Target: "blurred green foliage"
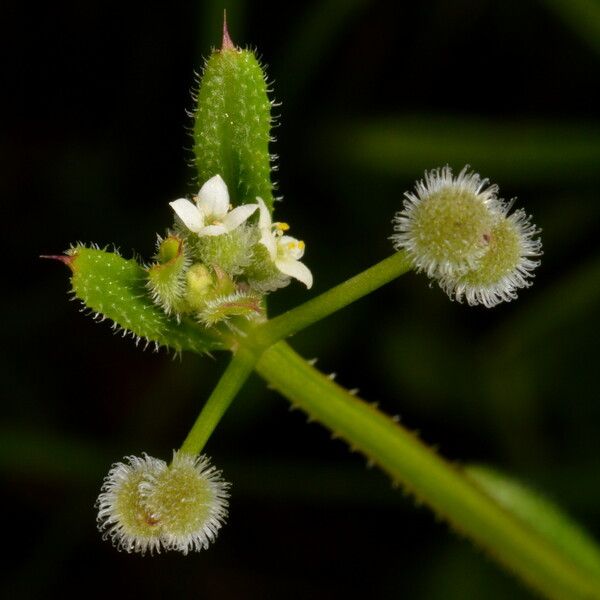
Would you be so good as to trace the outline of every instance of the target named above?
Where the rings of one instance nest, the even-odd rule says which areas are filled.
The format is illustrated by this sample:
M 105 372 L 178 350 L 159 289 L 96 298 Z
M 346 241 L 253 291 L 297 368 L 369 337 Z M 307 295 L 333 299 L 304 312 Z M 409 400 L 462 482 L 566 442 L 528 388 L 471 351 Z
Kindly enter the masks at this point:
M 207 450 L 234 483 L 230 522 L 211 551 L 190 557 L 166 556 L 153 559 L 118 554 L 95 532 L 93 503 L 111 462 L 142 451 L 165 458 L 181 440 L 223 368 L 226 357 L 209 360 L 185 354 L 182 361 L 137 350 L 131 342 L 111 337 L 109 328 L 80 317 L 66 299 L 67 273 L 36 259 L 38 254 L 54 254 L 75 240 L 117 243 L 127 257 L 135 247 L 147 258 L 171 216 L 167 202 L 192 190 L 191 143 L 184 108 L 191 108 L 192 74 L 219 39 L 222 3 L 150 5 L 115 7 L 95 2 L 6 13 L 15 20 L 12 59 L 7 66 L 7 122 L 0 143 L 3 168 L 0 189 L 7 211 L 9 248 L 19 248 L 19 260 L 10 260 L 11 292 L 4 297 L 5 384 L 1 462 L 12 539 L 2 593 L 15 599 L 113 591 L 119 596 L 235 598 L 336 598 L 352 593 L 377 598 L 528 598 L 529 593 L 391 488 L 386 479 L 297 413 L 253 379 L 229 412 Z M 422 277 L 411 275 L 292 340 L 295 347 L 342 381 L 416 429 L 451 460 L 492 464 L 545 492 L 598 536 L 600 532 L 600 419 L 597 330 L 600 322 L 598 237 L 600 233 L 598 96 L 595 87 L 599 22 L 597 2 L 435 1 L 416 3 L 331 1 L 289 6 L 285 15 L 280 3 L 225 2 L 233 40 L 258 47 L 272 78 L 283 121 L 273 150 L 281 156 L 277 179 L 285 200 L 276 210 L 307 243 L 306 262 L 316 275 L 317 293 L 390 253 L 391 217 L 421 171 L 448 163 L 459 169 L 465 162 L 500 185 L 503 197 L 515 197 L 543 230 L 545 255 L 535 285 L 515 302 L 490 311 L 453 304 Z M 306 297 L 299 285 L 274 296 L 270 310 L 276 314 Z M 24 230 L 32 241 L 21 251 Z M 19 31 L 31 42 L 24 49 Z

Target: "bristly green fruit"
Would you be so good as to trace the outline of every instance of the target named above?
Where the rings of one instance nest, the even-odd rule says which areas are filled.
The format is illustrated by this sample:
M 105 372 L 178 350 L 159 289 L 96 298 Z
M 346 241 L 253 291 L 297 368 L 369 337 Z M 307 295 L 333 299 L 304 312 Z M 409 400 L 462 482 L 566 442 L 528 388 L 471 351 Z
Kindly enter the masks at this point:
M 257 196 L 262 198 L 272 212 L 273 205 L 273 185 L 271 181 L 271 157 L 268 146 L 271 139 L 271 103 L 267 95 L 268 87 L 264 73 L 252 50 L 241 50 L 234 46 L 225 30 L 222 49 L 214 51 L 206 62 L 197 94 L 194 129 L 194 152 L 198 176 L 201 183 L 218 174 L 226 181 L 233 204 L 254 203 Z
M 189 320 L 178 321 L 169 317 L 150 300 L 147 288 L 147 271 L 133 259 L 125 259 L 118 254 L 79 245 L 69 250 L 65 261 L 72 271 L 71 281 L 73 294 L 98 318 L 107 318 L 113 321 L 113 327 L 131 335 L 138 342 L 142 340 L 154 344 L 156 348 L 163 346 L 179 351 L 188 350 L 201 353 L 224 347 L 220 340 Z

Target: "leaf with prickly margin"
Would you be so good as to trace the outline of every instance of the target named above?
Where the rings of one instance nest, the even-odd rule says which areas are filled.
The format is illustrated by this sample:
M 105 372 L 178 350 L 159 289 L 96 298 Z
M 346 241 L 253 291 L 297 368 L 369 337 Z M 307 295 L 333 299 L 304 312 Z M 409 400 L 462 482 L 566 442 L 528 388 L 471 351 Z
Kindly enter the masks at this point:
M 153 304 L 146 287 L 147 275 L 144 269 L 133 259 L 125 259 L 117 254 L 93 248 L 79 246 L 69 250 L 64 260 L 72 271 L 71 281 L 73 294 L 92 312 L 112 320 L 116 326 L 132 334 L 137 340 L 144 339 L 158 346 L 165 346 L 178 351 L 187 350 L 199 353 L 203 353 L 224 347 L 217 336 L 188 320 L 178 321 L 169 317 L 159 308 Z
M 488 467 L 477 465 L 465 466 L 465 474 L 505 509 L 527 524 L 574 563 L 591 573 L 600 576 L 600 548 L 593 538 L 576 522 L 551 501 L 522 483 Z
M 200 182 L 204 182 L 217 174 L 221 175 L 228 187 L 232 202 L 236 204 L 253 203 L 257 195 L 262 198 L 271 211 L 273 207 L 273 185 L 271 181 L 271 157 L 268 146 L 271 139 L 271 103 L 267 95 L 267 85 L 264 73 L 253 52 L 234 47 L 227 35 L 222 49 L 214 51 L 205 64 L 197 96 L 194 129 L 194 144 L 195 162 Z

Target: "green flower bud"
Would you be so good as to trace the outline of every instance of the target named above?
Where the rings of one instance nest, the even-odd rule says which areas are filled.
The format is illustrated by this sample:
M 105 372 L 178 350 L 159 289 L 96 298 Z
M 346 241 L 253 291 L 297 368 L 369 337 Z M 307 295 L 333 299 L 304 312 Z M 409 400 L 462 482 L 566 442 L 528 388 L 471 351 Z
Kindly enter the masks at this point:
M 213 290 L 214 279 L 207 267 L 199 263 L 191 266 L 186 273 L 186 287 L 185 302 L 191 311 L 198 311 L 204 306 L 206 298 Z
M 184 297 L 185 289 L 186 270 L 190 261 L 184 250 L 184 243 L 182 239 L 172 235 L 164 239 L 158 238 L 156 258 L 158 262 L 148 267 L 148 287 L 151 293 L 152 300 L 169 315 L 175 313 L 178 317 L 185 309 Z

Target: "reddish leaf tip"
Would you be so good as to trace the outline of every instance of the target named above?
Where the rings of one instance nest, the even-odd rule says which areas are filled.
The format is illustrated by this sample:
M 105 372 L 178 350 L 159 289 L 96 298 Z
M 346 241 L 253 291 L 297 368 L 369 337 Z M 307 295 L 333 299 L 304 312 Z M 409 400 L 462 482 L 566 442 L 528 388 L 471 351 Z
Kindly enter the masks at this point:
M 38 257 L 44 259 L 55 260 L 61 262 L 70 268 L 72 268 L 72 263 L 75 257 L 72 255 L 41 255 Z
M 230 37 L 227 25 L 226 10 L 224 10 L 223 21 L 223 30 L 222 45 L 221 50 L 235 50 L 235 45 Z

